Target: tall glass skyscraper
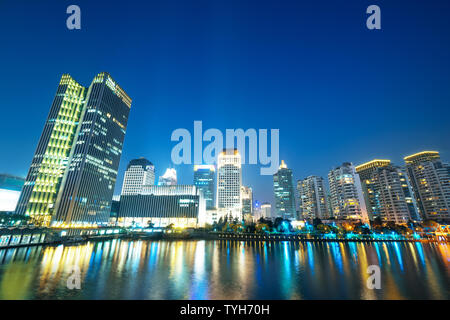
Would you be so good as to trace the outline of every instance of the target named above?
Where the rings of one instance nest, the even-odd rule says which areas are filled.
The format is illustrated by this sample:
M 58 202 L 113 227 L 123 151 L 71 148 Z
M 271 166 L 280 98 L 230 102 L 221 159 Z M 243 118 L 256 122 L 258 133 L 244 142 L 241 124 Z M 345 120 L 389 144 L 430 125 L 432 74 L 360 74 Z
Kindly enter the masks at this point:
M 32 218 L 32 222 L 38 225 L 49 225 L 54 211 L 57 197 L 65 171 L 68 165 L 70 153 L 75 141 L 75 137 L 81 117 L 85 101 L 86 93 L 86 89 L 72 78 L 69 74 L 64 74 L 61 79 L 36 150 L 16 209 L 16 213 L 28 215 Z
M 215 167 L 212 165 L 194 165 L 194 185 L 203 192 L 206 203 L 206 208 L 211 209 L 215 207 L 214 203 L 215 197 L 214 188 L 215 190 Z
M 242 182 L 241 156 L 237 149 L 226 149 L 219 153 L 218 157 L 217 192 L 217 206 L 219 214 L 222 218 L 225 216 L 238 219 L 242 218 L 241 188 Z
M 283 159 L 278 171 L 273 176 L 274 190 L 276 209 L 276 215 L 283 218 L 288 219 L 296 219 L 296 213 L 295 196 L 293 184 L 292 170 L 287 168 L 287 166 Z
M 131 102 L 130 98 L 108 73 L 103 72 L 97 75 L 88 89 L 80 85 L 70 75 L 63 75 L 28 174 L 16 212 L 29 215 L 35 224 L 46 226 L 85 226 L 102 224 L 108 222 L 114 186 L 116 181 L 118 167 L 121 155 Z

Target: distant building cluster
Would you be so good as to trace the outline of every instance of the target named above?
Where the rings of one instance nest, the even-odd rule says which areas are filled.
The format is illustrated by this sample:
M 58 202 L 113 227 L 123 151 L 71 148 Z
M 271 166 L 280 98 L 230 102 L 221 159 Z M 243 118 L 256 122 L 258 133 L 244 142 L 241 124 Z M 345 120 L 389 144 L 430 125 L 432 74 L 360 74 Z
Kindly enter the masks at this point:
M 308 219 L 356 219 L 366 222 L 372 221 L 378 218 L 383 222 L 393 222 L 397 224 L 405 224 L 409 221 L 421 221 L 427 219 L 446 221 L 450 220 L 450 165 L 441 161 L 439 153 L 435 151 L 423 151 L 404 158 L 405 166 L 401 167 L 392 164 L 390 160 L 380 160 L 376 159 L 357 166 L 350 163 L 344 163 L 340 166 L 330 171 L 328 175 L 329 193 L 326 192 L 324 181 L 321 177 L 311 176 L 297 182 L 299 205 L 299 218 Z
M 450 165 L 442 161 L 437 151 L 423 151 L 404 158 L 405 166 L 393 165 L 390 160 L 373 160 L 357 166 L 346 162 L 328 172 L 328 190 L 324 178 L 312 175 L 297 181 L 295 193 L 292 171 L 283 160 L 273 177 L 274 209 L 269 202 L 261 203 L 254 199 L 252 188 L 242 184 L 242 160 L 238 149 L 226 149 L 218 154 L 216 165 L 194 165 L 193 185 L 178 184 L 176 169 L 168 168 L 156 183 L 154 164 L 144 158 L 132 159 L 125 170 L 121 194 L 113 197 L 131 103 L 131 99 L 109 74 L 103 72 L 96 76 L 89 87 L 82 86 L 66 73 L 62 76 L 26 179 L 0 174 L 0 211 L 29 216 L 34 225 L 67 228 L 84 228 L 113 224 L 121 226 L 200 227 L 225 219 L 236 220 L 252 220 L 281 218 L 292 220 L 357 220 L 367 224 L 375 220 L 400 224 L 427 219 L 450 221 Z

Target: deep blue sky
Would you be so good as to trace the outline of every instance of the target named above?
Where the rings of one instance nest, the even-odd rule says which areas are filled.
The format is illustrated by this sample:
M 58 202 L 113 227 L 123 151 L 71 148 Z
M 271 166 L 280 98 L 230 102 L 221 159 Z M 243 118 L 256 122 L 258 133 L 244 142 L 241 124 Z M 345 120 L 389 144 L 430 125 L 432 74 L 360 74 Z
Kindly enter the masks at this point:
M 202 120 L 204 128 L 269 128 L 280 128 L 280 155 L 293 170 L 295 180 L 314 174 L 325 176 L 330 169 L 345 161 L 359 163 L 376 158 L 388 158 L 401 165 L 403 156 L 422 150 L 439 150 L 444 160 L 450 160 L 450 71 L 450 1 L 349 0 L 309 1 L 186 0 L 136 1 L 42 1 L 0 0 L 0 88 L 1 100 L 0 151 L 0 171 L 25 177 L 37 144 L 61 74 L 69 73 L 87 87 L 96 73 L 109 71 L 133 99 L 116 191 L 120 190 L 124 168 L 130 159 L 143 156 L 155 163 L 158 177 L 170 165 L 171 133 L 176 128 L 193 129 L 193 120 Z M 243 167 L 243 183 L 253 187 L 255 199 L 273 202 L 272 176 L 259 176 L 259 165 Z M 382 30 L 370 31 L 365 28 L 366 9 L 371 3 L 381 6 Z M 82 14 L 82 29 L 76 32 L 66 29 L 66 7 L 71 4 L 79 4 Z M 192 184 L 192 166 L 177 166 L 179 183 Z

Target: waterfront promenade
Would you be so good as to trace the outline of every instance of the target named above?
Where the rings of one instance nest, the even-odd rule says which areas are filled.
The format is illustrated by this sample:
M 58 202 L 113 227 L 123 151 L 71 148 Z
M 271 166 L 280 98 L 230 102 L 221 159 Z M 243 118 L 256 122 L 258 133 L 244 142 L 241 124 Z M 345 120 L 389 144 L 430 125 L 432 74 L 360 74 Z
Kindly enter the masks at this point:
M 191 229 L 192 230 L 180 230 L 144 229 L 140 230 L 126 229 L 117 227 L 113 227 L 93 229 L 69 229 L 31 228 L 24 227 L 20 228 L 6 228 L 0 229 L 0 249 L 7 248 L 22 247 L 40 245 L 52 245 L 81 243 L 89 241 L 103 240 L 119 238 L 131 240 L 216 240 L 239 241 L 279 241 L 302 242 L 420 242 L 450 242 L 448 237 L 439 237 L 431 235 L 421 237 L 416 235 L 406 237 L 398 234 L 375 234 L 365 235 L 348 233 L 344 235 L 340 235 L 329 233 L 325 234 L 309 233 L 245 233 L 223 232 L 215 232 Z

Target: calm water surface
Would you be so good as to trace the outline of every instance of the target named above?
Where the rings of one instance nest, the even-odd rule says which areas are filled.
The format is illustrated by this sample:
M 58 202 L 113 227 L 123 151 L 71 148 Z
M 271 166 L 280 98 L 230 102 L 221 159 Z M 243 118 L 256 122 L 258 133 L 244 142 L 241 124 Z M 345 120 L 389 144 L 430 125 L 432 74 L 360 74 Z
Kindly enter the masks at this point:
M 0 250 L 0 299 L 450 299 L 450 244 L 394 243 L 321 243 L 198 241 L 135 241 L 111 240 L 102 242 L 92 242 L 75 246 L 35 247 Z M 381 270 L 381 290 L 367 290 L 366 282 L 369 275 L 366 271 L 369 265 L 379 265 Z M 81 290 L 68 290 L 67 280 L 74 265 L 81 269 Z

